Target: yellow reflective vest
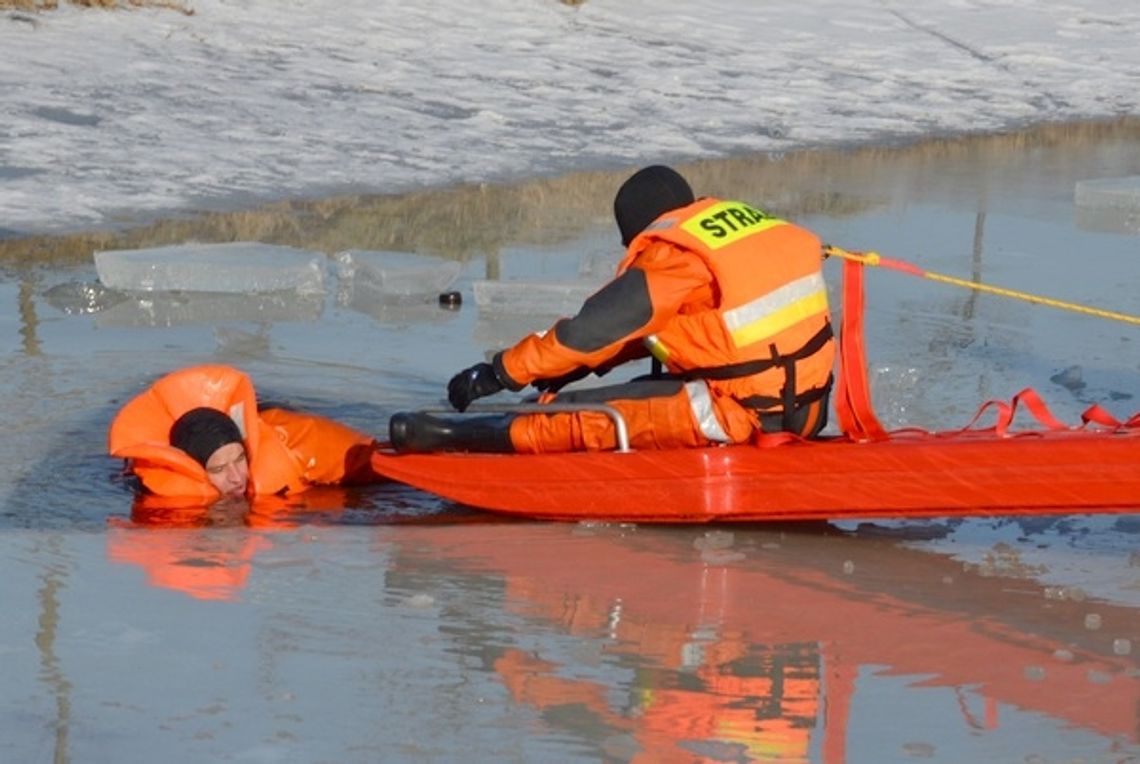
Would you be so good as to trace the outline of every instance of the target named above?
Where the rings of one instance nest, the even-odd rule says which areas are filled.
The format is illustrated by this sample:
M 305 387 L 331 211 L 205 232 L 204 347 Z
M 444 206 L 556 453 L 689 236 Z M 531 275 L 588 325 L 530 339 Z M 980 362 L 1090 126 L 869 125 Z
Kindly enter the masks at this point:
M 632 241 L 618 273 L 630 267 L 645 250 L 662 242 L 702 258 L 712 273 L 719 298 L 715 309 L 677 315 L 645 341 L 651 353 L 675 376 L 708 379 L 710 386 L 759 411 L 786 410 L 818 398 L 828 388 L 835 352 L 831 329 L 826 286 L 822 274 L 822 245 L 816 234 L 741 202 L 704 198 L 662 216 Z

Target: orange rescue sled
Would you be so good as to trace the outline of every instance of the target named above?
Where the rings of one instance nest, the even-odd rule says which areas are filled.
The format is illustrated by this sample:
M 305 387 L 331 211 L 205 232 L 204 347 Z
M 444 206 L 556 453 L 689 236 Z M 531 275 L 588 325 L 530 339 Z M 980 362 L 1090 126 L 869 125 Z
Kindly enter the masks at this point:
M 389 478 L 472 507 L 537 519 L 654 522 L 743 521 L 1140 511 L 1140 413 L 1122 423 L 1096 405 L 1085 412 L 1079 428 L 1057 421 L 1034 390 L 1023 390 L 1009 403 L 992 401 L 984 404 L 975 421 L 989 410 L 996 411 L 996 423 L 988 428 L 935 433 L 918 430 L 887 432 L 875 418 L 866 379 L 862 332 L 862 265 L 844 262 L 844 310 L 835 408 L 843 436 L 807 442 L 787 436 L 762 436 L 756 444 L 664 451 L 586 452 L 563 454 L 397 454 L 382 450 L 373 455 L 373 470 Z M 1011 425 L 1020 405 L 1041 424 L 1037 429 L 1014 431 Z

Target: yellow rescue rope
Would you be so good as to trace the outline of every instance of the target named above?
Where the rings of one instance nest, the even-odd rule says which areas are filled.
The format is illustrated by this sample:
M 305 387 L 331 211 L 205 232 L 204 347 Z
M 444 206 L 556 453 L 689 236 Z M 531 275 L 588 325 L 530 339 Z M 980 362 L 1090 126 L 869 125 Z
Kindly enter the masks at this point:
M 876 252 L 853 252 L 834 245 L 824 245 L 823 251 L 825 257 L 836 257 L 861 263 L 868 266 L 881 267 L 906 273 L 930 280 L 1033 303 L 1107 319 L 1140 325 L 1140 316 L 1105 310 L 1010 289 L 998 287 L 928 271 L 907 262 L 884 257 Z

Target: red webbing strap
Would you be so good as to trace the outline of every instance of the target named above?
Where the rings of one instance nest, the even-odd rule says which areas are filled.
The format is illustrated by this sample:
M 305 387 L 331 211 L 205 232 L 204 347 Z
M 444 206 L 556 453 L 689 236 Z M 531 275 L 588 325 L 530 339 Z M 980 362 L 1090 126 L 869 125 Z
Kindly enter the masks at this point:
M 778 432 L 766 433 L 758 430 L 753 440 L 754 445 L 761 448 L 768 448 L 785 445 L 790 443 L 803 442 L 806 440 L 797 434 L 786 432 Z
M 843 296 L 841 328 L 839 334 L 839 371 L 836 388 L 835 410 L 841 431 L 849 438 L 856 441 L 869 441 L 884 440 L 890 437 L 875 415 L 866 374 L 866 364 L 863 328 L 863 264 L 845 259 L 843 274 Z
M 1129 419 L 1122 421 L 1113 416 L 1098 404 L 1093 404 L 1081 414 L 1082 426 L 1093 424 L 1106 428 L 1111 431 L 1133 429 L 1140 429 L 1140 412 L 1133 414 Z
M 1078 426 L 1069 426 L 1053 415 L 1041 396 L 1033 388 L 1026 388 L 1013 396 L 1009 403 L 991 399 L 982 405 L 969 424 L 959 430 L 926 434 L 942 438 L 951 438 L 967 432 L 991 432 L 1000 437 L 1020 434 L 1047 431 L 1074 431 L 1086 429 L 1091 425 L 1095 425 L 1109 432 L 1132 430 L 1140 430 L 1140 413 L 1133 414 L 1127 421 L 1120 421 L 1098 404 L 1093 404 L 1081 414 L 1082 423 Z M 1020 406 L 1028 412 L 1040 427 L 1013 431 L 1011 426 Z M 997 417 L 994 425 L 988 428 L 973 427 L 989 408 L 997 409 Z
M 842 318 L 839 334 L 839 371 L 836 381 L 834 407 L 839 426 L 844 436 L 855 442 L 890 440 L 893 436 L 908 436 L 922 438 L 951 438 L 967 433 L 991 433 L 1000 437 L 1026 432 L 1040 432 L 1041 429 L 1010 432 L 1019 407 L 1029 413 L 1045 431 L 1055 431 L 1084 429 L 1091 424 L 1113 431 L 1140 430 L 1140 411 L 1122 423 L 1099 405 L 1090 406 L 1082 415 L 1082 425 L 1072 428 L 1054 416 L 1040 395 L 1032 388 L 1024 388 L 1009 401 L 991 400 L 984 403 L 969 423 L 961 429 L 943 432 L 932 432 L 917 427 L 887 431 L 879 421 L 874 411 L 866 371 L 866 359 L 863 326 L 864 302 L 863 278 L 864 272 L 863 263 L 848 259 L 843 264 Z M 785 433 L 761 434 L 757 438 L 757 446 L 770 447 L 801 440 L 798 436 Z M 997 411 L 993 426 L 979 428 L 975 426 L 990 409 Z
M 1100 425 L 1111 429 L 1119 429 L 1123 424 L 1098 404 L 1094 404 L 1082 413 L 1081 417 L 1083 425 L 1094 424 Z
M 1032 415 L 1035 420 L 1049 430 L 1060 430 L 1069 429 L 1069 426 L 1058 419 L 1051 412 L 1041 396 L 1033 388 L 1025 388 L 1013 397 L 1010 404 L 1010 424 L 1016 414 L 1018 404 L 1024 404 L 1025 409 Z M 999 434 L 1005 434 L 1004 430 Z
M 1013 396 L 1008 403 L 998 400 L 991 400 L 983 403 L 971 421 L 962 429 L 945 433 L 936 433 L 940 437 L 950 437 L 967 432 L 992 432 L 996 435 L 1003 437 L 1010 434 L 1010 429 L 1017 414 L 1019 405 L 1023 407 L 1038 423 L 1048 430 L 1065 430 L 1071 428 L 1054 416 L 1040 395 L 1033 388 L 1026 388 Z M 974 426 L 990 408 L 996 409 L 997 413 L 994 425 L 988 428 L 975 428 Z

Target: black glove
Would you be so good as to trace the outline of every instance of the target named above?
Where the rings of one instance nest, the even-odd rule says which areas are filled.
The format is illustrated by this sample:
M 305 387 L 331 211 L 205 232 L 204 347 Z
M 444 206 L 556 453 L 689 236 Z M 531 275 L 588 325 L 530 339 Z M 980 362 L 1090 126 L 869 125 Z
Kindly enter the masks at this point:
M 504 389 L 504 385 L 495 372 L 494 367 L 488 363 L 479 363 L 455 375 L 448 384 L 448 400 L 457 411 L 464 412 L 475 399 L 494 394 Z

